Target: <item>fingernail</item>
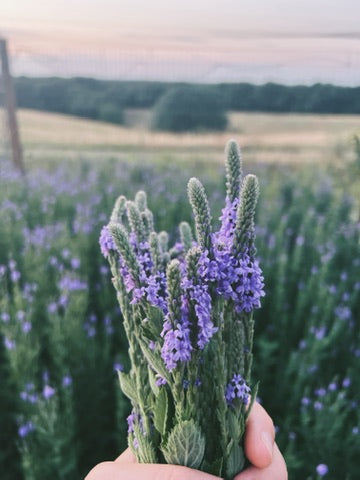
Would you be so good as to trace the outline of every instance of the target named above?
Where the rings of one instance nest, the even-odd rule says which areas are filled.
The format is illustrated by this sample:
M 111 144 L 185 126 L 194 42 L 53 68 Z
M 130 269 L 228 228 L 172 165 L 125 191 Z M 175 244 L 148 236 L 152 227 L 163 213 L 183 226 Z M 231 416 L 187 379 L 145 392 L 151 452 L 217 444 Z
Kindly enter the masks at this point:
M 263 442 L 271 457 L 272 459 L 273 453 L 273 440 L 270 434 L 269 433 L 264 431 L 264 432 L 261 433 L 261 437 Z

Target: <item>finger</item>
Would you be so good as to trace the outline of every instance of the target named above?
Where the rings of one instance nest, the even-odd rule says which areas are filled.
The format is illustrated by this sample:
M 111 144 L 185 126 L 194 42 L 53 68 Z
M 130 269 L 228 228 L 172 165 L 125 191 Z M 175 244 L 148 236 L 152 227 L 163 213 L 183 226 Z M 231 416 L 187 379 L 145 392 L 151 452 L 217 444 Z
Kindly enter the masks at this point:
M 288 478 L 287 470 L 285 462 L 275 442 L 273 449 L 273 461 L 268 467 L 264 468 L 250 467 L 240 474 L 235 477 L 234 480 L 287 480 Z
M 130 449 L 131 448 L 128 448 L 124 451 L 123 451 L 121 455 L 116 458 L 115 462 L 118 463 L 136 463 L 136 459 L 133 453 Z
M 147 480 L 219 480 L 219 478 L 199 471 L 180 466 L 159 464 L 121 464 L 114 462 L 105 462 L 96 466 L 88 475 L 84 480 L 138 480 L 143 478 Z
M 273 449 L 275 434 L 274 426 L 271 418 L 259 403 L 255 402 L 253 406 L 247 422 L 245 436 L 245 449 L 246 455 L 249 460 L 255 467 L 264 468 L 271 464 L 273 453 Z

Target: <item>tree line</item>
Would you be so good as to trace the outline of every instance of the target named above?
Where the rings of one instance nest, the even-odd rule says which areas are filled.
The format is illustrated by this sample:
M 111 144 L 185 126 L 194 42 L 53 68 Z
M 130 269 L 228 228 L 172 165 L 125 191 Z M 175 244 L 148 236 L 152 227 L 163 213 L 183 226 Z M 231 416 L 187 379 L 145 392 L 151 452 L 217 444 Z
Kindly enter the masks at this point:
M 164 103 L 164 97 L 176 97 L 174 91 L 178 90 L 180 103 L 184 101 L 184 91 L 189 98 L 189 105 L 193 104 L 202 111 L 203 117 L 212 113 L 210 105 L 215 104 L 223 111 L 274 112 L 286 112 L 332 114 L 360 114 L 360 87 L 341 87 L 328 84 L 315 84 L 311 86 L 288 86 L 272 83 L 257 85 L 246 83 L 227 83 L 208 85 L 142 81 L 109 81 L 78 77 L 69 79 L 53 77 L 49 78 L 36 78 L 20 77 L 15 79 L 15 84 L 18 106 L 22 108 L 29 108 L 69 114 L 116 123 L 123 123 L 123 108 L 159 108 L 159 104 Z M 176 98 L 171 98 L 171 109 L 176 103 Z M 209 102 L 210 96 L 214 99 Z

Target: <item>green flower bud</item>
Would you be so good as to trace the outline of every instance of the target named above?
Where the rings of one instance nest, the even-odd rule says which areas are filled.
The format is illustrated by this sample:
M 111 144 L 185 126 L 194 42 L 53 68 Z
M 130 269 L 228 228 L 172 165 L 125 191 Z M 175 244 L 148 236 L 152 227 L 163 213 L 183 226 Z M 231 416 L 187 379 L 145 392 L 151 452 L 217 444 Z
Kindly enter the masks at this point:
M 185 252 L 187 252 L 192 246 L 193 240 L 191 228 L 189 224 L 184 221 L 180 223 L 179 227 L 181 243 L 183 244 Z
M 147 208 L 147 197 L 145 192 L 143 191 L 138 191 L 136 194 L 135 199 L 135 203 L 140 212 L 144 212 Z
M 240 202 L 237 211 L 236 227 L 235 231 L 234 248 L 235 252 L 238 253 L 248 248 L 252 252 L 255 237 L 254 216 L 259 194 L 259 187 L 257 177 L 254 175 L 247 175 L 244 180 L 242 190 L 241 189 Z
M 181 299 L 182 295 L 181 284 L 181 277 L 180 264 L 178 260 L 174 259 L 175 260 L 171 260 L 167 267 L 166 273 L 167 281 L 167 287 L 169 295 L 168 305 L 169 307 L 169 314 L 171 323 L 175 327 L 181 317 Z
M 239 197 L 242 178 L 242 162 L 240 149 L 236 141 L 230 140 L 226 146 L 226 160 L 225 164 L 226 170 L 226 187 L 227 195 L 231 202 L 232 202 Z
M 188 195 L 191 206 L 192 207 L 195 219 L 196 233 L 197 240 L 200 246 L 204 248 L 209 248 L 210 245 L 211 221 L 210 211 L 207 198 L 204 187 L 198 179 L 193 177 L 190 180 L 188 184 Z
M 127 213 L 129 222 L 132 232 L 134 232 L 137 238 L 138 242 L 144 242 L 146 239 L 146 233 L 142 217 L 140 212 L 138 208 L 134 202 L 127 201 L 126 205 L 127 209 Z
M 129 242 L 128 234 L 124 226 L 120 224 L 110 223 L 109 225 L 109 229 L 112 236 L 115 244 L 126 265 L 133 277 L 135 282 L 139 282 L 139 272 L 140 270 L 135 253 L 132 248 Z
M 123 221 L 123 217 L 126 211 L 126 204 L 127 200 L 125 196 L 122 195 L 118 197 L 116 201 L 110 218 L 110 222 L 113 223 L 122 223 Z

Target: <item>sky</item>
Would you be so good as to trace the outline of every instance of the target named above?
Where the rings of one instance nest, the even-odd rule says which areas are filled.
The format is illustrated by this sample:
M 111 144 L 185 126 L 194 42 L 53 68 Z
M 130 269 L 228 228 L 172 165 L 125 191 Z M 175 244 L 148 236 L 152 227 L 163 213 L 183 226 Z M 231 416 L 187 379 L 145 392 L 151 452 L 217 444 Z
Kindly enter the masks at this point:
M 342 85 L 360 85 L 360 0 L 115 0 L 0 0 L 0 36 L 8 38 L 13 74 L 37 76 L 88 76 L 100 78 L 212 82 L 229 82 L 248 81 L 256 83 L 271 81 L 290 84 L 324 82 Z

